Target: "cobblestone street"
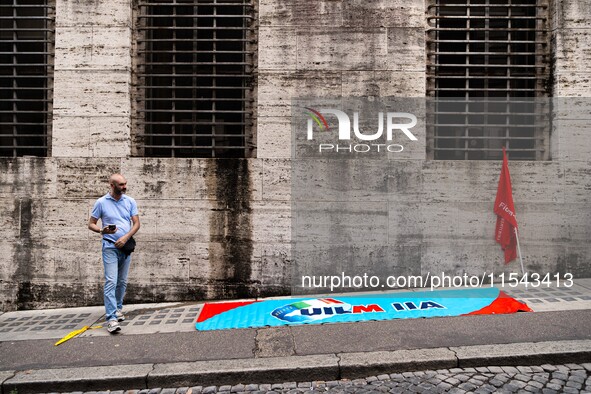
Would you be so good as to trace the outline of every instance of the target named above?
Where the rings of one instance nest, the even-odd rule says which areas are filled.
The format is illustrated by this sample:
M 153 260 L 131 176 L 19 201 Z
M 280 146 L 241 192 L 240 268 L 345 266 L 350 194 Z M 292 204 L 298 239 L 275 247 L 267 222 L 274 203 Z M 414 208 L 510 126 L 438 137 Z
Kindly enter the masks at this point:
M 388 374 L 352 380 L 277 383 L 273 384 L 245 384 L 202 387 L 160 388 L 109 392 L 120 394 L 203 394 L 226 393 L 278 394 L 319 393 L 360 393 L 364 394 L 375 393 L 488 393 L 591 393 L 591 363 L 585 364 L 547 365 L 535 366 L 460 368 L 431 371 L 423 371 Z M 85 394 L 101 394 L 104 392 L 86 392 Z

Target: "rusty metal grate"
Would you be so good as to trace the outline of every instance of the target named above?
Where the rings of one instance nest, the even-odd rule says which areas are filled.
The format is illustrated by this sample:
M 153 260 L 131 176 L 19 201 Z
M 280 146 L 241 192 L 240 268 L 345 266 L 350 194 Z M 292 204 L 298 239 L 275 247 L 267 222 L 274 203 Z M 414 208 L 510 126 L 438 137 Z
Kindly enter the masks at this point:
M 538 0 L 428 0 L 427 57 L 427 95 L 436 99 L 430 103 L 427 122 L 427 146 L 429 158 L 439 160 L 500 160 L 502 147 L 506 146 L 512 159 L 525 160 L 548 160 L 550 128 L 549 102 L 540 99 L 549 95 L 551 67 L 548 24 L 548 5 Z
M 0 6 L 0 156 L 16 157 L 28 155 L 37 156 L 47 156 L 49 152 L 49 143 L 51 132 L 53 75 L 54 35 L 55 6 L 51 0 L 3 0 Z
M 153 157 L 250 157 L 254 148 L 252 136 L 255 34 L 254 8 L 252 0 L 139 0 L 137 14 L 137 113 L 136 154 Z

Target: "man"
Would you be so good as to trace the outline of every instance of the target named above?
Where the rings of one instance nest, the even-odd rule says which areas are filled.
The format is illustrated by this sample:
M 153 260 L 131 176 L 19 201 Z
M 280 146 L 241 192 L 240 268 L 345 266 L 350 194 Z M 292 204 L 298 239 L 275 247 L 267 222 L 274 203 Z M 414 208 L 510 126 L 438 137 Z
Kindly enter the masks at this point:
M 113 174 L 110 178 L 110 192 L 96 201 L 89 219 L 88 228 L 92 231 L 102 234 L 102 255 L 105 275 L 104 296 L 104 303 L 106 311 L 107 329 L 110 334 L 121 330 L 119 323 L 125 319 L 122 310 L 131 256 L 120 250 L 125 244 L 140 228 L 140 224 L 136 201 L 125 194 L 127 189 L 127 180 L 120 174 Z M 96 225 L 100 218 L 102 227 Z

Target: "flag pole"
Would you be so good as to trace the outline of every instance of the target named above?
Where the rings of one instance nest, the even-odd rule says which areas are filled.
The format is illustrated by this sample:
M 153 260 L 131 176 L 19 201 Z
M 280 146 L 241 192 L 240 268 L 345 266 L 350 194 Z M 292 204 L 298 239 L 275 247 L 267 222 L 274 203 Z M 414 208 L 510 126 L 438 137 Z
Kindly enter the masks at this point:
M 519 255 L 522 273 L 522 276 L 525 276 L 525 272 L 523 262 L 520 246 L 518 234 L 517 227 L 514 227 L 515 237 L 516 235 L 517 247 Z

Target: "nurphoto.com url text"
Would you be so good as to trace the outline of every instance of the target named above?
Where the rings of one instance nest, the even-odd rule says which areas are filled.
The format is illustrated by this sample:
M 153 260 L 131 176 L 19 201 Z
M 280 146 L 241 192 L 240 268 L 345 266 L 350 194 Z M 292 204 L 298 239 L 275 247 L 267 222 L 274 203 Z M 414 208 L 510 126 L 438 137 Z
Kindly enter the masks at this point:
M 526 273 L 522 275 L 517 273 L 484 273 L 480 275 L 469 275 L 465 273 L 461 275 L 452 275 L 442 272 L 434 276 L 429 272 L 424 275 L 392 276 L 382 277 L 365 273 L 360 275 L 348 275 L 344 271 L 339 275 L 301 275 L 301 288 L 330 288 L 330 291 L 348 289 L 383 289 L 428 288 L 432 291 L 441 288 L 455 288 L 508 287 L 515 288 L 521 286 L 526 288 L 555 287 L 573 287 L 573 273 Z

